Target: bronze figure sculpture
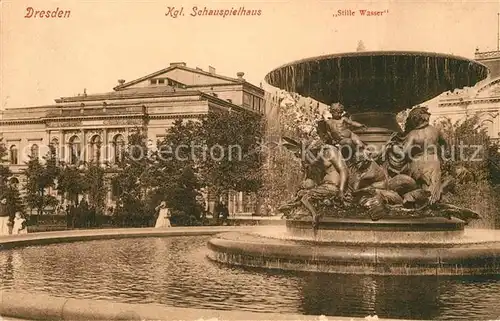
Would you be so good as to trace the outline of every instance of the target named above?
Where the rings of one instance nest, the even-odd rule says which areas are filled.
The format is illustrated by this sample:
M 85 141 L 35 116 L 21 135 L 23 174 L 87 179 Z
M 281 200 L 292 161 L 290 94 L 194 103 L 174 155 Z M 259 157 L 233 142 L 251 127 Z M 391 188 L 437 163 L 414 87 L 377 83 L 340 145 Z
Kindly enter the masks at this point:
M 342 143 L 342 137 L 336 140 L 331 138 L 335 131 L 323 119 L 318 122 L 317 132 L 321 140 L 314 140 L 304 146 L 291 138 L 285 138 L 284 147 L 294 152 L 296 156 L 302 158 L 305 175 L 304 181 L 294 200 L 284 205 L 280 209 L 287 218 L 300 219 L 312 218 L 313 226 L 316 227 L 321 217 L 327 216 L 340 217 L 369 217 L 373 220 L 394 217 L 426 217 L 433 216 L 456 217 L 466 220 L 480 217 L 475 212 L 449 204 L 441 203 L 441 196 L 450 185 L 450 181 L 442 182 L 440 154 L 445 141 L 439 130 L 429 123 L 430 112 L 424 107 L 416 107 L 410 111 L 404 132 L 393 134 L 377 155 L 373 155 L 358 149 L 359 145 L 355 143 Z

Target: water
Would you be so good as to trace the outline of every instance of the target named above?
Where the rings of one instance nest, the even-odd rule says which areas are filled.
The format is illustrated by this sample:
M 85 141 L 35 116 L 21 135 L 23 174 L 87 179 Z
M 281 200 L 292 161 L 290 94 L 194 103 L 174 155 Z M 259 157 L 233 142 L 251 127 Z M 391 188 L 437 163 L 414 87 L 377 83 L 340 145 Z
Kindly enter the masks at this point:
M 449 277 L 413 277 L 395 276 L 381 277 L 282 272 L 275 272 L 229 267 L 214 263 L 205 259 L 207 236 L 192 237 L 146 238 L 82 242 L 22 248 L 0 252 L 1 289 L 15 289 L 42 292 L 57 296 L 111 300 L 132 303 L 156 303 L 179 307 L 206 308 L 263 312 L 297 313 L 317 315 L 362 316 L 376 313 L 379 317 L 396 318 L 459 320 L 498 319 L 500 315 L 498 300 L 500 296 L 500 277 L 469 277 L 465 278 Z

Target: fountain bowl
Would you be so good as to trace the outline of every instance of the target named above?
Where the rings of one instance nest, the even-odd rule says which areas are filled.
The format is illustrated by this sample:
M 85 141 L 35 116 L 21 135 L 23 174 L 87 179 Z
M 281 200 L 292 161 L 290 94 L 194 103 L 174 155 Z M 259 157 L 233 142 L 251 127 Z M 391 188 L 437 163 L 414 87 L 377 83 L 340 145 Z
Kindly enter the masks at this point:
M 371 112 L 383 112 L 396 113 L 431 99 L 446 91 L 471 86 L 486 78 L 488 74 L 488 68 L 482 64 L 466 58 L 445 54 L 425 52 L 403 51 L 367 51 L 326 55 L 295 61 L 274 69 L 266 75 L 265 80 L 271 85 L 328 104 L 339 102 L 343 104 L 348 112 L 352 114 Z

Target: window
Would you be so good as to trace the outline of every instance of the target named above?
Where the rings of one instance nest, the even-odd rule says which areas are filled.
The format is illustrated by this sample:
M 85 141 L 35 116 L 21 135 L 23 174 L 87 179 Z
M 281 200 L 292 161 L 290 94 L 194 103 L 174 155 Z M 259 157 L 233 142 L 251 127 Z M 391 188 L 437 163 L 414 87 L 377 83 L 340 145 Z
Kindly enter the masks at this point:
M 258 111 L 259 109 L 259 101 L 260 99 L 258 97 L 252 96 L 253 97 L 253 101 L 252 108 L 254 111 Z
M 164 84 L 165 83 L 165 79 L 158 79 L 158 84 Z
M 91 139 L 90 143 L 91 147 L 91 150 L 90 161 L 98 162 L 100 161 L 101 151 L 101 137 L 98 135 L 94 135 Z
M 18 188 L 19 184 L 19 180 L 15 177 L 12 177 L 9 181 L 10 185 L 15 188 Z
M 55 139 L 52 139 L 51 143 L 51 147 L 54 148 L 55 156 L 58 160 L 59 156 L 59 142 L 57 138 L 53 138 Z
M 34 159 L 39 157 L 39 148 L 37 144 L 33 144 L 31 147 L 30 154 L 31 158 L 35 158 Z
M 243 105 L 246 106 L 250 107 L 251 105 L 251 96 L 249 94 L 245 93 L 243 93 Z
M 151 79 L 150 81 L 151 85 L 156 85 L 157 83 L 157 79 Z
M 77 164 L 80 158 L 81 150 L 81 145 L 79 137 L 75 135 L 71 137 L 69 141 L 70 153 L 70 164 L 75 165 Z
M 125 141 L 122 135 L 120 134 L 119 134 L 114 137 L 113 142 L 114 151 L 113 156 L 113 160 L 115 163 L 119 163 L 122 161 L 125 142 Z
M 14 145 L 13 144 L 10 148 L 10 163 L 14 165 L 18 164 L 18 150 L 16 146 Z

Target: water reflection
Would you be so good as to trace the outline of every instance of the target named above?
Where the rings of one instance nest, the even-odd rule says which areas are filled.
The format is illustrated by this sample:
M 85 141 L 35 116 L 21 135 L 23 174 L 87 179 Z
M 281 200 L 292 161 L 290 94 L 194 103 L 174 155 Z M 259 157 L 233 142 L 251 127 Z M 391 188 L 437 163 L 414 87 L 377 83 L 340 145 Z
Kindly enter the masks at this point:
M 303 293 L 302 310 L 308 314 L 312 314 L 364 316 L 372 314 L 376 314 L 380 317 L 423 319 L 434 319 L 438 317 L 440 312 L 439 303 L 439 278 L 403 277 L 382 277 L 347 275 L 337 275 L 311 274 L 303 277 Z
M 209 237 L 175 237 L 113 240 L 49 245 L 41 247 L 30 247 L 0 252 L 0 271 L 2 279 L 0 289 L 14 289 L 43 292 L 58 296 L 103 299 L 134 303 L 156 303 L 182 307 L 209 308 L 263 312 L 301 313 L 318 315 L 363 316 L 376 314 L 380 317 L 397 318 L 468 320 L 473 319 L 494 319 L 500 317 L 500 311 L 496 302 L 500 292 L 500 278 L 384 277 L 283 272 L 258 270 L 224 266 L 206 260 L 206 243 Z

